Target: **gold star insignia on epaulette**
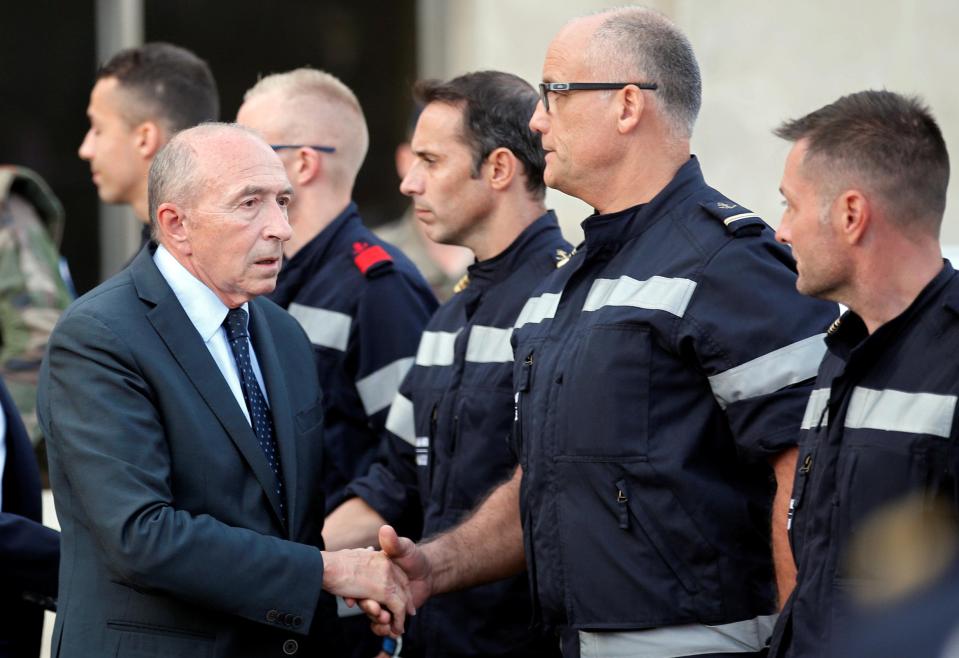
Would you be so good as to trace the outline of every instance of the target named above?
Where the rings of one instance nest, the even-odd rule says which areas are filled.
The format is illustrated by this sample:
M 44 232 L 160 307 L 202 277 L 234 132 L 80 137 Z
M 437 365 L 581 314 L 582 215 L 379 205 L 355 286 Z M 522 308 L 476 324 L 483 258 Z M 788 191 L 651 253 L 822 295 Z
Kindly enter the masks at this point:
M 459 293 L 466 289 L 469 285 L 470 281 L 468 274 L 464 274 L 455 285 L 453 289 L 454 294 Z
M 568 263 L 571 258 L 576 252 L 575 247 L 572 251 L 568 252 L 557 247 L 555 256 L 556 264 L 556 268 L 562 267 Z
M 839 330 L 842 318 L 843 317 L 839 317 L 831 324 L 827 331 L 827 335 L 833 335 Z

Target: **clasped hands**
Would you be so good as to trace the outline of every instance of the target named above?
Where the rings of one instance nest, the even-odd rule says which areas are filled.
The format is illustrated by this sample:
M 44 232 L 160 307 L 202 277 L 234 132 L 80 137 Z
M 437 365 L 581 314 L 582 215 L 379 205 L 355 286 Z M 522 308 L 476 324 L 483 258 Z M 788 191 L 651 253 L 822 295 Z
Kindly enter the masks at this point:
M 416 609 L 430 596 L 432 580 L 430 565 L 426 556 L 411 540 L 399 537 L 392 527 L 385 525 L 380 528 L 378 535 L 381 550 L 355 549 L 324 553 L 324 589 L 345 599 L 348 606 L 359 605 L 370 620 L 372 630 L 379 635 L 396 637 L 404 632 L 406 615 L 415 615 Z

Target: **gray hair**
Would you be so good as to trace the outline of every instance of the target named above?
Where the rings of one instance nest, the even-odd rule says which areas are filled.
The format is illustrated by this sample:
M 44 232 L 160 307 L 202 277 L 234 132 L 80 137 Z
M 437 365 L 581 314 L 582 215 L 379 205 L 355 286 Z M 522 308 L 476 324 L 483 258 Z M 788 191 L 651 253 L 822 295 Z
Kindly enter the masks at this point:
M 197 141 L 223 132 L 238 131 L 263 140 L 256 132 L 234 123 L 208 122 L 176 133 L 156 154 L 151 164 L 148 175 L 148 203 L 151 237 L 156 241 L 158 237 L 157 210 L 162 203 L 173 202 L 185 205 L 192 204 L 207 181 L 198 169 L 197 152 L 194 145 Z
M 598 15 L 609 16 L 595 31 L 586 51 L 587 60 L 595 71 L 611 77 L 610 82 L 652 82 L 658 85 L 657 91 L 649 92 L 670 122 L 677 137 L 690 138 L 701 106 L 702 82 L 699 67 L 689 40 L 671 21 L 658 12 L 642 7 L 623 7 L 602 12 Z

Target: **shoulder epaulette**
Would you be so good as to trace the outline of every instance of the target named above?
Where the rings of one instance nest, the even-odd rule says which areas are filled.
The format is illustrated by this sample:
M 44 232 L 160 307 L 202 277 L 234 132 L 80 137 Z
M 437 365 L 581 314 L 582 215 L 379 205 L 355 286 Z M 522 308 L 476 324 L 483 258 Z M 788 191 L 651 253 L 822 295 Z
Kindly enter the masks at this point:
M 469 274 L 467 273 L 462 276 L 453 287 L 453 293 L 457 294 L 465 290 L 469 286 L 470 282 Z
M 393 268 L 393 260 L 391 256 L 382 246 L 365 242 L 354 242 L 352 246 L 353 252 L 353 260 L 354 264 L 364 276 L 370 277 Z
M 757 235 L 768 225 L 755 213 L 727 199 L 721 198 L 717 200 L 703 201 L 698 204 L 712 217 L 722 222 L 727 231 L 735 236 L 740 237 L 752 235 Z

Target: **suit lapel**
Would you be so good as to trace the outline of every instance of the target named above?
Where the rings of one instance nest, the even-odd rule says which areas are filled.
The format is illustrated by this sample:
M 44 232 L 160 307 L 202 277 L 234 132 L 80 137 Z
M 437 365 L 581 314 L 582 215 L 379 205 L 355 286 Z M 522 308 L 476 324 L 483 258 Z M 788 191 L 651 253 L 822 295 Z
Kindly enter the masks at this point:
M 146 315 L 174 358 L 219 421 L 246 461 L 271 504 L 276 518 L 283 526 L 278 497 L 273 488 L 274 476 L 252 430 L 217 365 L 174 294 L 156 268 L 149 250 L 143 249 L 131 266 L 134 280 L 141 298 L 155 305 Z
M 285 375 L 282 371 L 276 351 L 276 341 L 265 315 L 262 302 L 255 300 L 249 304 L 252 340 L 269 398 L 269 403 L 279 452 L 283 478 L 286 489 L 290 536 L 294 536 L 297 503 L 297 477 L 296 434 Z

